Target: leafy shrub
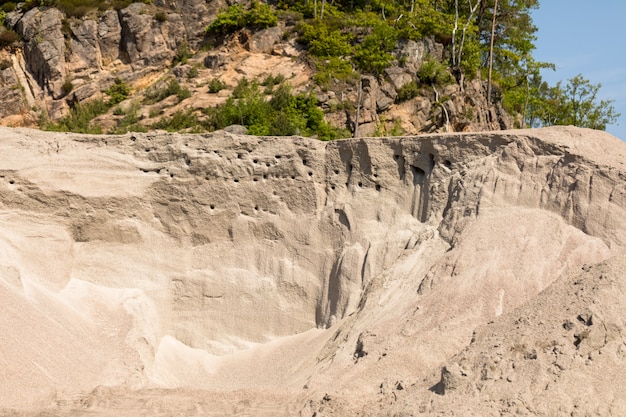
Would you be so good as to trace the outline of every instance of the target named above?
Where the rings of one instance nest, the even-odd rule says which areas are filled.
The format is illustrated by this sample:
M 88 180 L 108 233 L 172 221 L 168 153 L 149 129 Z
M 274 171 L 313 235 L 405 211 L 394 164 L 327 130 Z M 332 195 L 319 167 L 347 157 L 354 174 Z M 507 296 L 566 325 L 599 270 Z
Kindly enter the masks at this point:
M 245 11 L 241 5 L 237 4 L 228 7 L 227 9 L 218 13 L 215 19 L 206 29 L 206 33 L 221 34 L 226 34 L 231 33 L 245 26 Z
M 419 94 L 419 87 L 417 83 L 413 80 L 404 85 L 398 89 L 397 94 L 396 100 L 398 103 L 410 100 L 418 96 Z
M 193 79 L 197 77 L 199 73 L 198 67 L 197 66 L 193 66 L 189 71 L 187 75 L 188 80 L 189 79 Z
M 10 1 L 3 4 L 1 10 L 7 13 L 11 12 L 15 10 L 16 10 L 16 3 Z M 0 23 L 3 24 L 2 19 L 0 16 Z
M 146 99 L 143 101 L 146 103 L 153 103 L 161 101 L 175 94 L 179 102 L 191 96 L 191 92 L 186 88 L 181 87 L 179 83 L 176 79 L 172 79 L 167 86 L 161 89 L 154 90 L 146 94 Z
M 393 56 L 388 53 L 393 50 L 396 44 L 398 35 L 394 28 L 385 23 L 380 23 L 374 27 L 372 33 L 366 36 L 363 41 L 358 47 L 353 58 L 358 67 L 367 72 L 376 74 L 380 74 L 390 65 L 393 60 Z
M 254 1 L 249 9 L 245 10 L 240 4 L 229 6 L 226 10 L 219 12 L 215 20 L 205 29 L 206 33 L 213 34 L 220 34 L 225 35 L 246 27 L 256 30 L 276 26 L 278 22 L 278 18 L 272 10 L 267 4 Z
M 119 78 L 116 78 L 113 85 L 104 92 L 111 97 L 110 98 L 108 103 L 110 107 L 121 102 L 125 100 L 129 97 L 131 91 L 129 86 Z
M 453 78 L 449 72 L 446 66 L 440 62 L 434 59 L 429 59 L 423 62 L 417 73 L 418 77 L 422 83 L 440 85 L 452 82 Z
M 217 93 L 222 90 L 226 87 L 226 84 L 220 80 L 216 78 L 213 78 L 209 83 L 209 93 Z
M 418 40 L 428 36 L 431 36 L 441 41 L 452 33 L 454 15 L 442 12 L 433 7 L 417 7 L 414 14 L 408 15 L 406 19 L 401 19 L 399 23 L 396 27 L 399 30 L 401 38 L 413 40 Z
M 178 45 L 176 53 L 173 59 L 172 65 L 175 65 L 179 63 L 184 64 L 186 64 L 188 60 L 192 55 L 191 51 L 190 51 L 188 43 L 184 41 L 179 45 Z
M 74 88 L 73 84 L 69 78 L 65 80 L 62 86 L 62 88 L 65 93 L 65 94 L 69 94 L 73 89 Z
M 47 2 L 49 6 L 58 8 L 61 11 L 68 17 L 81 18 L 88 14 L 92 10 L 98 9 L 99 3 L 97 0 L 48 0 Z
M 11 46 L 14 43 L 19 41 L 20 37 L 14 30 L 0 28 L 0 48 Z
M 232 97 L 238 99 L 243 98 L 247 95 L 251 94 L 258 86 L 254 83 L 250 82 L 246 77 L 242 77 L 238 82 L 232 93 Z
M 253 1 L 252 5 L 246 14 L 245 18 L 247 27 L 254 29 L 264 29 L 278 25 L 277 24 L 279 20 L 268 4 L 257 1 Z
M 299 31 L 301 35 L 299 41 L 308 46 L 309 53 L 314 56 L 327 58 L 330 57 L 339 57 L 351 54 L 352 48 L 350 43 L 351 37 L 346 34 L 342 34 L 340 30 L 331 28 L 323 21 L 316 21 L 312 24 L 305 23 L 299 26 Z
M 314 81 L 320 85 L 327 85 L 334 78 L 340 80 L 347 80 L 354 76 L 354 72 L 351 63 L 338 57 L 332 57 L 326 60 L 315 60 L 316 69 L 316 73 L 314 76 Z
M 190 129 L 197 132 L 204 130 L 192 109 L 185 112 L 178 110 L 170 117 L 164 117 L 156 123 L 152 125 L 153 128 L 166 130 L 172 132 Z
M 314 96 L 303 94 L 293 95 L 289 84 L 281 83 L 273 93 L 269 101 L 265 101 L 265 95 L 260 91 L 258 83 L 249 81 L 244 78 L 239 83 L 232 95 L 225 104 L 214 108 L 208 108 L 202 111 L 207 115 L 206 127 L 211 130 L 223 128 L 233 124 L 240 124 L 246 126 L 251 135 L 310 135 L 315 134 L 324 139 L 330 139 L 340 136 L 340 133 L 325 123 L 323 113 L 317 106 L 317 101 Z
M 266 94 L 270 94 L 275 86 L 281 84 L 285 79 L 284 75 L 280 74 L 276 75 L 270 74 L 265 77 L 265 79 L 261 82 L 261 86 L 267 87 L 266 88 Z
M 110 107 L 108 103 L 103 100 L 97 100 L 84 104 L 78 104 L 73 108 L 71 109 L 70 114 L 55 124 L 49 124 L 43 127 L 47 130 L 56 131 L 66 131 L 80 133 L 100 134 L 102 131 L 100 127 L 91 125 L 91 121 L 96 117 L 107 112 Z
M 155 20 L 157 20 L 159 22 L 166 22 L 168 19 L 168 17 L 166 13 L 162 11 L 159 11 L 155 13 Z

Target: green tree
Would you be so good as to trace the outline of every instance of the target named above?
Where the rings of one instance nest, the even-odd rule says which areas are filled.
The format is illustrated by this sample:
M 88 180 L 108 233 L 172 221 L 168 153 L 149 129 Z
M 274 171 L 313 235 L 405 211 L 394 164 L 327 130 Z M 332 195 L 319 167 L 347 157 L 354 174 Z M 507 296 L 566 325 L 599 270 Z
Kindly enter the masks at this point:
M 548 87 L 546 83 L 542 83 L 537 86 L 539 98 L 536 102 L 530 117 L 538 125 L 571 125 L 601 130 L 605 130 L 607 125 L 616 123 L 619 116 L 612 104 L 614 100 L 598 100 L 598 93 L 602 84 L 593 84 L 580 74 L 568 80 L 565 86 L 560 82 L 554 87 Z

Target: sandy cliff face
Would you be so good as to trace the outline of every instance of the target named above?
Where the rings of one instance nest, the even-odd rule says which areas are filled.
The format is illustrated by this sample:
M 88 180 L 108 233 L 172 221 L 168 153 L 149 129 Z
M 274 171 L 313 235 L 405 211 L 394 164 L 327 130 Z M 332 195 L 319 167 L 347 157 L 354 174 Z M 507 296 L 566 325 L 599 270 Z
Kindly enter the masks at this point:
M 538 130 L 323 142 L 300 138 L 262 138 L 217 132 L 209 135 L 140 134 L 121 136 L 88 136 L 53 134 L 28 130 L 1 130 L 0 201 L 0 332 L 0 406 L 26 416 L 45 410 L 62 415 L 165 415 L 173 409 L 192 415 L 375 415 L 433 413 L 514 413 L 548 415 L 573 411 L 619 415 L 626 406 L 621 398 L 624 343 L 620 296 L 625 288 L 619 273 L 626 236 L 624 224 L 626 146 L 604 133 L 571 128 Z M 605 407 L 577 400 L 584 392 L 567 388 L 587 383 L 587 393 L 602 390 Z M 564 401 L 552 403 L 536 392 L 538 384 Z M 592 368 L 584 361 L 606 353 Z M 597 376 L 609 368 L 613 377 L 603 380 Z M 566 361 L 565 370 L 544 376 Z

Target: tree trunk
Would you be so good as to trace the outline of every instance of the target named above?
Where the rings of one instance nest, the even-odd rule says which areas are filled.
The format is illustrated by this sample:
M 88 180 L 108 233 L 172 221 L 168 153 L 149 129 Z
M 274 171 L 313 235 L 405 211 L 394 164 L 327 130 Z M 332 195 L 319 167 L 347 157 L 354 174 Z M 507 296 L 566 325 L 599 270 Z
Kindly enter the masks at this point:
M 359 85 L 357 99 L 356 115 L 355 120 L 355 124 L 353 137 L 356 138 L 358 137 L 358 133 L 359 121 L 361 102 L 362 88 L 362 81 L 360 78 L 359 83 Z
M 492 76 L 493 58 L 493 50 L 494 46 L 495 30 L 497 10 L 498 0 L 495 0 L 494 6 L 491 33 L 490 43 L 489 58 L 488 82 L 487 91 L 487 99 L 488 103 L 491 103 Z

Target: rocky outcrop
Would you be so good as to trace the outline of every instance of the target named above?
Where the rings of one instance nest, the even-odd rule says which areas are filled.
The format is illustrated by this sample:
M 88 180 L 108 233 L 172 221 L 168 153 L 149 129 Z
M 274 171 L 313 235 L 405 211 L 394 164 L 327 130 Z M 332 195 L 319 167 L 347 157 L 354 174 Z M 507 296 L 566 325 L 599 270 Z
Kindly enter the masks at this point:
M 34 8 L 25 13 L 13 12 L 7 17 L 7 24 L 15 29 L 24 39 L 24 56 L 28 69 L 40 87 L 33 89 L 29 84 L 20 86 L 28 89 L 47 109 L 47 117 L 54 119 L 64 115 L 68 107 L 64 100 L 68 99 L 72 104 L 92 97 L 107 88 L 114 72 L 127 80 L 137 80 L 151 72 L 160 71 L 169 65 L 179 49 L 189 40 L 181 14 L 169 12 L 162 21 L 155 19 L 154 10 L 146 14 L 147 5 L 140 3 L 135 3 L 120 11 L 108 10 L 98 17 L 89 15 L 81 19 L 67 18 L 56 8 Z M 82 92 L 68 96 L 71 91 L 84 87 Z M 64 108 L 65 112 L 55 113 L 54 108 Z M 207 16 L 193 16 L 201 17 L 200 21 L 207 21 Z
M 54 99 L 60 99 L 64 94 L 62 86 L 67 73 L 66 69 L 65 58 L 66 49 L 64 37 L 61 31 L 63 15 L 59 10 L 52 8 L 41 9 L 36 7 L 27 12 L 16 24 L 17 31 L 23 37 L 25 44 L 24 53 L 28 68 L 44 91 Z
M 207 41 L 204 30 L 227 4 L 220 0 L 210 1 L 184 0 L 176 2 L 159 0 L 152 4 L 134 3 L 123 9 L 89 13 L 80 18 L 65 16 L 55 8 L 36 7 L 26 12 L 16 11 L 9 13 L 6 20 L 8 26 L 15 29 L 23 38 L 23 54 L 27 70 L 35 83 L 23 82 L 24 77 L 18 77 L 18 84 L 28 97 L 34 97 L 38 105 L 25 104 L 20 113 L 20 124 L 41 120 L 58 121 L 76 104 L 103 97 L 115 78 L 120 78 L 132 87 L 134 103 L 144 102 L 148 87 L 155 89 L 174 77 L 195 96 L 185 104 L 171 102 L 141 112 L 143 124 L 150 125 L 169 115 L 192 108 L 201 120 L 200 109 L 224 102 L 225 96 L 215 97 L 203 87 L 215 78 L 226 83 L 227 91 L 231 91 L 242 77 L 261 80 L 270 75 L 282 75 L 296 92 L 314 92 L 326 114 L 326 120 L 336 127 L 344 129 L 345 135 L 365 137 L 436 132 L 500 130 L 512 128 L 512 122 L 499 103 L 489 104 L 484 86 L 479 80 L 435 86 L 419 79 L 419 69 L 428 60 L 445 61 L 445 46 L 431 38 L 400 42 L 394 52 L 397 62 L 378 77 L 363 75 L 360 87 L 352 81 L 332 80 L 324 89 L 311 82 L 314 72 L 307 60 L 306 54 L 293 32 L 294 19 L 287 17 L 276 26 L 261 30 L 243 29 L 219 39 L 210 39 L 214 46 L 208 53 L 200 50 Z M 105 130 L 115 127 L 118 118 L 111 109 L 107 116 L 97 120 Z M 194 53 L 192 77 L 188 77 L 191 69 L 171 68 L 172 62 L 185 61 Z M 0 88 L 2 96 L 10 96 L 14 104 L 19 101 L 18 94 L 9 90 L 12 79 L 8 79 Z M 418 89 L 417 96 L 402 93 L 407 86 Z M 14 124 L 14 118 L 4 115 L 0 124 Z
M 145 12 L 145 6 L 141 3 L 134 3 L 119 12 L 121 29 L 121 52 L 124 59 L 129 63 L 142 67 L 151 66 L 161 66 L 165 63 L 170 62 L 174 56 L 178 47 L 185 41 L 185 31 L 180 15 L 173 13 L 169 13 L 166 20 L 161 22 Z
M 14 382 L 0 386 L 0 407 L 19 408 L 24 413 L 73 413 L 85 407 L 102 415 L 144 409 L 148 402 L 164 415 L 174 408 L 191 415 L 228 413 L 236 403 L 240 413 L 259 415 L 364 415 L 391 415 L 418 409 L 425 413 L 487 414 L 497 408 L 504 415 L 539 409 L 550 415 L 577 410 L 619 416 L 622 410 L 624 328 L 619 315 L 625 286 L 621 274 L 626 241 L 624 184 L 626 150 L 622 142 L 604 133 L 571 128 L 551 129 L 320 142 L 312 139 L 240 136 L 221 131 L 206 135 L 138 134 L 119 136 L 62 135 L 26 130 L 2 129 L 0 180 L 0 315 L 0 331 L 7 336 L 0 352 L 4 373 Z M 594 387 L 611 406 L 574 401 L 581 391 L 568 394 L 569 387 Z M 193 409 L 182 405 L 189 396 L 195 397 Z M 611 378 L 598 378 L 609 368 Z M 584 371 L 598 363 L 603 369 Z

